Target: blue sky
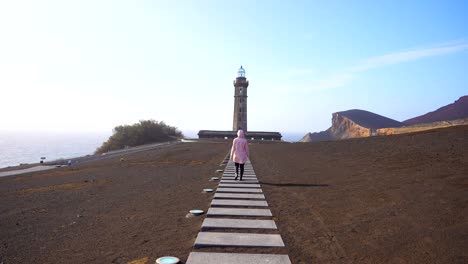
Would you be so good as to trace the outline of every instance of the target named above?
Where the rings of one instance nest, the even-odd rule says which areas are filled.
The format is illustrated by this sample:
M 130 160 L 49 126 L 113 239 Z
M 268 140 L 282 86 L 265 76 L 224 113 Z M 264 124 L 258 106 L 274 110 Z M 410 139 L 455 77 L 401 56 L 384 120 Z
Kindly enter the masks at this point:
M 232 82 L 240 65 L 244 66 L 249 81 L 248 118 L 249 130 L 259 130 L 302 133 L 326 130 L 331 124 L 331 113 L 351 109 L 364 109 L 401 121 L 436 109 L 468 94 L 468 1 L 177 1 L 45 1 L 1 1 L 0 6 L 0 83 L 1 105 L 0 131 L 42 131 L 109 132 L 117 125 L 134 123 L 142 119 L 162 120 L 185 131 L 208 129 L 228 130 L 232 128 L 233 92 Z

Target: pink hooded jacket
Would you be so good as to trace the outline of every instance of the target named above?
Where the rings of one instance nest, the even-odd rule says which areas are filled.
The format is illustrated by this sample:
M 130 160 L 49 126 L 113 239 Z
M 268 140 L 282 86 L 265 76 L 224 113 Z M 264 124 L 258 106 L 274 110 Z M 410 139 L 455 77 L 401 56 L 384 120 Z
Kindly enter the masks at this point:
M 247 139 L 245 137 L 244 132 L 243 130 L 239 130 L 237 134 L 239 136 L 233 140 L 233 144 L 231 150 L 231 158 L 234 162 L 238 163 L 243 164 L 249 159 L 249 151 Z

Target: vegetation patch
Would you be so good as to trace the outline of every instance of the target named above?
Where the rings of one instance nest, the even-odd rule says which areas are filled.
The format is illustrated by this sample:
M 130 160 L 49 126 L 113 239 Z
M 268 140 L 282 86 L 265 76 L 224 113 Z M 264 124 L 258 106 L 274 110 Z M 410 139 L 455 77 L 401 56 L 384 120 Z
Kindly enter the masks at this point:
M 116 126 L 113 131 L 113 135 L 96 150 L 95 153 L 99 154 L 115 150 L 125 149 L 123 148 L 153 143 L 172 141 L 182 138 L 183 136 L 182 132 L 175 127 L 167 125 L 162 121 L 148 120 L 141 120 L 140 122 L 132 125 Z

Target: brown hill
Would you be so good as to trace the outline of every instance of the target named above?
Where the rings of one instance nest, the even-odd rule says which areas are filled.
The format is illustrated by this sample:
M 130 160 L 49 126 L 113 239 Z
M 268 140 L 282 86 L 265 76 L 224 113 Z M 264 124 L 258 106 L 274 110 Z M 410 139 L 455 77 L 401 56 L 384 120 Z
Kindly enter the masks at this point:
M 451 120 L 460 119 L 468 117 L 468 96 L 462 96 L 457 100 L 453 103 L 442 107 L 432 112 L 416 117 L 415 117 L 402 122 L 406 125 L 411 125 L 425 123 L 429 123 L 434 122 Z
M 298 141 L 302 142 L 317 142 L 322 141 L 333 140 L 330 135 L 330 129 L 327 129 L 329 130 L 318 132 L 310 133 L 310 132 L 305 135 L 301 140 Z
M 371 136 L 377 130 L 375 129 L 390 127 L 399 127 L 403 126 L 403 123 L 397 121 L 371 112 L 357 109 L 338 112 L 332 114 L 332 126 L 325 131 L 314 133 L 308 133 L 299 141 L 304 142 L 312 142 L 321 141 L 342 139 Z
M 340 116 L 346 117 L 362 127 L 375 129 L 389 127 L 400 127 L 404 125 L 400 122 L 365 110 L 354 109 L 352 110 L 343 111 L 332 114 L 335 116 Z

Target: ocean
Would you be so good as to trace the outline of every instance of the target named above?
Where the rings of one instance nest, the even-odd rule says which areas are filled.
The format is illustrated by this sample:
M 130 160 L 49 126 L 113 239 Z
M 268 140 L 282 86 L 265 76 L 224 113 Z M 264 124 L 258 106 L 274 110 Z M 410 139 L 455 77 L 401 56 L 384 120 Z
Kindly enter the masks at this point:
M 108 139 L 111 134 L 99 134 L 61 133 L 46 133 L 42 132 L 38 133 L 20 132 L 22 133 L 0 132 L 0 168 L 11 166 L 16 166 L 22 163 L 38 163 L 41 157 L 46 157 L 46 161 L 50 161 L 60 159 L 65 159 L 83 156 L 91 154 Z M 297 141 L 306 133 L 286 133 L 283 134 L 283 141 Z M 196 132 L 188 131 L 184 131 L 185 136 L 196 138 Z
M 60 133 L 48 133 L 42 132 L 38 133 L 20 132 L 22 133 L 0 132 L 0 168 L 19 165 L 21 163 L 36 163 L 40 161 L 41 157 L 46 157 L 46 161 L 50 161 L 63 158 L 65 159 L 93 154 L 96 149 L 111 135 L 109 134 L 100 134 Z

